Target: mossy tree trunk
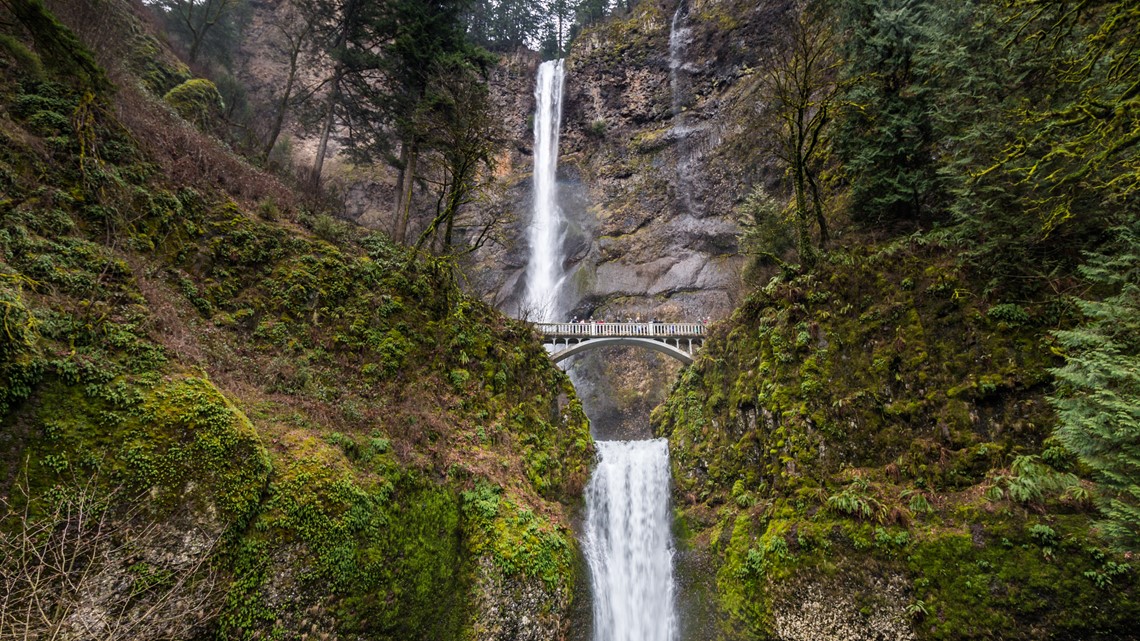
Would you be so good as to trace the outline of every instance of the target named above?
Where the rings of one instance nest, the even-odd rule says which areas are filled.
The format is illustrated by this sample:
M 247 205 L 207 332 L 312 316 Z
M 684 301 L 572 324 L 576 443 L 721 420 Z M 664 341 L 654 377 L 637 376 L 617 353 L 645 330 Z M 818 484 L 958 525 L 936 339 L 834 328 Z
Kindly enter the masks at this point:
M 0 5 L 6 8 L 31 36 L 37 53 L 48 62 L 63 77 L 80 80 L 83 85 L 99 93 L 109 92 L 112 86 L 103 69 L 98 65 L 90 51 L 83 45 L 73 32 L 60 22 L 41 0 L 0 0 Z

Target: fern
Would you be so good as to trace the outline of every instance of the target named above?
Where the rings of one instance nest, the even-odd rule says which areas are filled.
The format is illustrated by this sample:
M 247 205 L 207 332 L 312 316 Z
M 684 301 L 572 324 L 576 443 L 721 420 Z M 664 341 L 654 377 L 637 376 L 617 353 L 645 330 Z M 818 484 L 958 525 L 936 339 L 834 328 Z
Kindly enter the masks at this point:
M 988 500 L 997 501 L 1007 497 L 1014 502 L 1040 504 L 1050 497 L 1079 501 L 1087 497 L 1087 491 L 1080 484 L 1079 480 L 1074 474 L 1058 472 L 1043 462 L 1038 455 L 1016 457 L 1010 467 L 1010 474 L 998 474 L 993 479 L 993 485 L 987 489 L 985 496 Z
M 880 501 L 872 494 L 870 484 L 866 479 L 857 478 L 841 491 L 827 499 L 827 507 L 839 513 L 861 519 L 868 520 L 874 518 L 881 521 L 883 507 Z

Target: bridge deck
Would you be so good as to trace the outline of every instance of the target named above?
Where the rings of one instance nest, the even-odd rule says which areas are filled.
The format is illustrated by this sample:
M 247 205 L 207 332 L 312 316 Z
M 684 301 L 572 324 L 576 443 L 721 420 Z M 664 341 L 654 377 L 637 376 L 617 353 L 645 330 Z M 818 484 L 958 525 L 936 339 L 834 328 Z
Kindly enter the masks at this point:
M 582 322 L 580 323 L 539 323 L 535 325 L 546 339 L 586 339 L 600 337 L 648 338 L 687 339 L 702 339 L 706 334 L 706 327 L 700 323 L 608 323 Z

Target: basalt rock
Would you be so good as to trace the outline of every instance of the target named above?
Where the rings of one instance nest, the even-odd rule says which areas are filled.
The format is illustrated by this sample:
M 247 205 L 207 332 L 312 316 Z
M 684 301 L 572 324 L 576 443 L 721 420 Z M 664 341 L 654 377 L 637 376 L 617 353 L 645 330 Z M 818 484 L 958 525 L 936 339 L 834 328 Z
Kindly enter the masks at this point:
M 562 304 L 568 318 L 660 318 L 666 320 L 694 320 L 725 315 L 737 302 L 740 280 L 735 207 L 755 182 L 773 180 L 773 171 L 757 158 L 751 132 L 744 124 L 755 103 L 752 68 L 764 59 L 788 3 L 691 2 L 681 6 L 672 0 L 642 1 L 631 13 L 585 30 L 574 42 L 567 63 L 560 157 L 560 200 L 569 223 L 564 246 L 566 276 Z M 477 283 L 483 295 L 504 310 L 516 310 L 525 284 L 526 230 L 530 217 L 529 132 L 516 126 L 533 112 L 534 100 L 500 100 L 512 129 L 522 135 L 512 150 L 503 207 L 514 213 L 507 244 L 478 256 Z M 594 417 L 618 420 L 617 433 L 636 433 L 646 407 L 660 401 L 671 378 L 660 357 L 614 348 L 601 357 L 589 353 L 575 360 L 575 370 L 607 394 L 594 394 L 588 407 Z M 614 359 L 654 365 L 652 380 L 607 366 Z M 496 84 L 495 91 L 533 93 L 533 74 Z

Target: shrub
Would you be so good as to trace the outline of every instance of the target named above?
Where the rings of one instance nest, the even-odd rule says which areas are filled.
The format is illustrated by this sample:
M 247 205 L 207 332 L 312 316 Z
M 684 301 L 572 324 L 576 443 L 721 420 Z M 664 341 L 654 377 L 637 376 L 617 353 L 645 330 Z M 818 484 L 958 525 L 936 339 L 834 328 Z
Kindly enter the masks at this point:
M 1015 327 L 1028 324 L 1030 320 L 1029 315 L 1024 308 L 1016 304 L 1008 303 L 1003 303 L 992 306 L 987 312 L 987 316 L 992 319 L 998 322 L 1005 323 L 1010 326 Z

